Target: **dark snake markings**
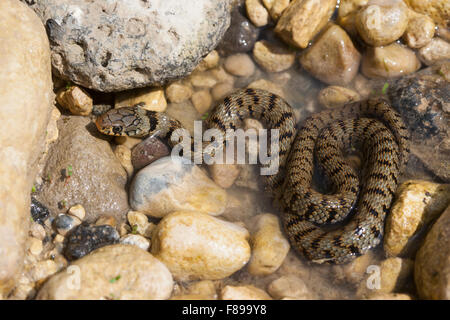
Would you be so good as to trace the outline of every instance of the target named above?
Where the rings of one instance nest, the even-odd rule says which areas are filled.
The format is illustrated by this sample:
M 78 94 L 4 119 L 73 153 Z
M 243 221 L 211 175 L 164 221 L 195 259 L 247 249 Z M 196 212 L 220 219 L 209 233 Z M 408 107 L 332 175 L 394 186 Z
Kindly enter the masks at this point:
M 222 103 L 215 108 L 206 121 L 207 128 L 216 128 L 223 132 L 229 129 L 242 127 L 243 120 L 250 117 L 261 120 L 267 129 L 279 129 L 279 174 L 264 177 L 266 188 L 273 195 L 275 202 L 283 210 L 282 219 L 285 230 L 294 248 L 315 262 L 345 263 L 366 252 L 379 244 L 383 235 L 384 221 L 392 202 L 400 173 L 408 158 L 409 133 L 400 116 L 382 98 L 349 104 L 341 108 L 324 111 L 313 115 L 304 121 L 302 129 L 297 131 L 292 108 L 281 98 L 264 90 L 250 89 L 241 89 L 226 97 Z M 96 124 L 99 130 L 105 134 L 143 137 L 157 133 L 161 138 L 169 138 L 174 130 L 182 127 L 180 123 L 163 113 L 148 111 L 136 106 L 111 110 L 97 119 Z M 333 194 L 322 194 L 311 188 L 314 166 L 314 156 L 333 187 Z M 345 160 L 344 151 L 354 147 L 362 153 L 364 167 L 361 181 L 357 172 Z M 345 219 L 345 226 L 341 223 Z

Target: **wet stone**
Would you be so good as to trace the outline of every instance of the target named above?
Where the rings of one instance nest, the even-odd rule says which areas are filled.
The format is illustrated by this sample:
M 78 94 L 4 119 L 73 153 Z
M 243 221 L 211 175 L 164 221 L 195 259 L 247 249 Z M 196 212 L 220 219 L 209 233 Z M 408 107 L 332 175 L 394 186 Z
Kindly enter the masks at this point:
M 167 145 L 157 138 L 153 137 L 149 137 L 137 145 L 132 149 L 131 155 L 131 159 L 134 169 L 138 170 L 165 156 L 169 155 L 170 151 Z
M 48 218 L 49 214 L 49 210 L 42 204 L 38 201 L 32 197 L 31 201 L 31 205 L 30 210 L 32 218 L 35 222 L 37 222 L 41 224 Z
M 65 257 L 69 260 L 76 260 L 86 255 L 92 251 L 107 245 L 117 243 L 120 237 L 116 229 L 108 225 L 96 226 L 91 226 L 83 224 L 77 227 L 71 232 L 67 238 L 67 243 L 64 252 Z
M 69 231 L 81 223 L 81 222 L 78 218 L 63 214 L 59 214 L 54 220 L 53 224 L 60 234 L 64 235 Z

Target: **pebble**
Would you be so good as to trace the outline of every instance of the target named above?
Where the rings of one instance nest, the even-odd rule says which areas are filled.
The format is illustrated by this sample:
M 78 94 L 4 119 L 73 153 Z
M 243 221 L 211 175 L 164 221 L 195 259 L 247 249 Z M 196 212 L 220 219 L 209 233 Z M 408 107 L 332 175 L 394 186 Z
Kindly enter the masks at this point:
M 265 79 L 259 79 L 252 82 L 247 86 L 248 88 L 259 89 L 265 90 L 284 98 L 286 97 L 282 87 L 276 83 L 273 82 Z
M 356 92 L 350 89 L 344 87 L 338 86 L 328 86 L 320 91 L 318 97 L 319 103 L 328 108 L 336 108 L 341 107 L 351 102 L 360 100 L 361 99 L 360 95 Z
M 40 224 L 36 222 L 33 222 L 30 227 L 30 235 L 37 239 L 42 240 L 45 238 L 46 234 L 44 227 Z
M 252 224 L 250 242 L 252 250 L 250 260 L 248 264 L 248 270 L 250 274 L 259 276 L 272 274 L 281 266 L 290 248 L 288 240 L 286 239 L 281 230 L 278 217 L 272 214 L 261 214 L 252 218 Z
M 220 57 L 217 51 L 215 50 L 213 50 L 201 61 L 200 62 L 196 68 L 196 71 L 205 71 L 212 68 L 216 67 L 218 65 Z
M 403 33 L 403 38 L 409 47 L 414 49 L 423 47 L 429 43 L 433 37 L 435 33 L 435 24 L 431 18 L 425 15 L 415 13 L 410 9 L 410 17 L 407 28 L 404 34 Z
M 227 72 L 225 70 L 222 66 L 210 70 L 210 72 L 214 77 L 215 77 L 218 82 L 218 84 L 221 83 L 229 83 L 232 85 L 234 84 L 235 78 Z
M 163 142 L 159 138 L 150 136 L 142 141 L 134 147 L 131 151 L 131 163 L 135 170 L 138 170 L 145 167 L 155 161 L 170 154 L 170 150 L 168 146 Z
M 336 25 L 332 24 L 314 41 L 313 45 L 300 56 L 300 62 L 303 68 L 308 71 L 311 75 L 328 84 L 337 85 L 347 84 L 352 81 L 358 72 L 361 56 L 353 44 L 351 39 L 343 29 Z
M 443 61 L 450 59 L 450 43 L 442 39 L 438 38 L 433 38 L 430 42 L 419 50 L 418 53 L 420 60 L 427 65 L 432 65 L 438 62 Z
M 241 53 L 231 55 L 226 58 L 224 63 L 224 67 L 226 71 L 233 75 L 243 77 L 250 77 L 255 71 L 255 66 L 251 58 L 247 54 Z
M 119 244 L 115 244 L 98 249 L 86 256 L 74 262 L 65 270 L 51 277 L 39 291 L 36 298 L 40 300 L 72 300 L 76 299 L 87 300 L 135 300 L 139 299 L 150 300 L 161 300 L 169 298 L 173 289 L 173 279 L 168 269 L 148 252 L 135 246 Z M 80 277 L 78 282 L 76 276 Z
M 450 298 L 450 210 L 449 206 L 434 224 L 428 233 L 423 244 L 417 253 L 414 267 L 414 278 L 418 294 L 420 299 L 449 300 Z
M 415 72 L 420 68 L 421 64 L 414 51 L 403 45 L 396 43 L 394 43 L 383 47 L 369 47 L 363 57 L 361 70 L 364 75 L 370 78 L 395 78 Z
M 68 211 L 68 214 L 78 218 L 79 220 L 83 220 L 84 219 L 86 214 L 85 210 L 83 206 L 79 204 L 76 205 L 71 207 L 70 207 Z
M 291 298 L 303 300 L 308 299 L 313 299 L 314 296 L 311 291 L 300 277 L 293 275 L 284 275 L 276 279 L 269 284 L 267 288 L 268 293 L 275 299 Z
M 56 98 L 57 101 L 61 106 L 75 115 L 89 115 L 92 111 L 93 105 L 93 101 L 89 94 L 83 89 L 74 85 L 72 85 L 67 88 L 63 88 L 57 93 Z
M 225 278 L 244 267 L 250 257 L 250 247 L 247 240 L 249 236 L 248 231 L 241 226 L 216 218 L 204 213 L 191 211 L 178 211 L 170 214 L 163 218 L 157 226 L 152 236 L 152 253 L 169 268 L 175 279 L 180 281 L 195 280 L 212 280 Z
M 70 261 L 79 259 L 94 250 L 107 245 L 119 242 L 119 235 L 116 229 L 108 225 L 96 226 L 82 225 L 75 228 L 67 237 L 67 243 L 64 252 L 65 257 Z
M 409 16 L 408 13 L 408 8 L 402 0 L 393 0 L 389 1 L 381 0 L 370 0 L 365 7 L 364 7 L 356 14 L 355 23 L 360 36 L 366 43 L 372 46 L 382 46 L 390 44 L 401 37 L 407 28 Z
M 132 161 L 132 151 L 127 146 L 123 145 L 116 145 L 114 149 L 114 153 L 124 169 L 126 170 L 128 178 L 131 178 L 134 172 L 134 169 Z
M 145 237 L 150 238 L 155 226 L 153 223 L 149 222 L 147 216 L 141 212 L 135 211 L 129 211 L 127 215 L 127 219 L 129 224 L 131 227 L 131 233 L 141 235 Z
M 43 224 L 48 217 L 49 215 L 49 211 L 46 206 L 45 206 L 37 200 L 35 198 L 31 198 L 30 212 L 32 217 L 33 221 Z
M 219 101 L 223 100 L 223 99 L 234 91 L 234 88 L 233 83 L 225 82 L 221 83 L 219 83 L 214 86 L 211 91 L 212 97 L 215 101 Z
M 165 91 L 167 97 L 170 102 L 175 103 L 180 103 L 187 100 L 191 97 L 193 92 L 191 88 L 188 86 L 178 82 L 174 82 L 167 86 Z
M 337 1 L 335 0 L 292 0 L 279 19 L 275 28 L 275 32 L 287 43 L 304 49 L 308 46 L 310 41 L 314 38 L 330 19 L 336 7 Z
M 72 216 L 64 214 L 61 214 L 57 216 L 53 222 L 54 227 L 55 227 L 58 232 L 59 233 L 64 236 L 71 230 L 77 226 L 81 224 L 81 220 L 74 216 Z
M 245 0 L 245 4 L 247 13 L 247 15 L 250 20 L 256 27 L 260 27 L 264 26 L 268 24 L 270 20 L 270 18 L 269 14 L 267 10 L 263 5 L 261 1 L 262 0 Z
M 96 220 L 95 225 L 96 226 L 103 226 L 107 225 L 112 227 L 115 228 L 117 224 L 117 222 L 115 218 L 111 216 L 101 216 Z
M 203 72 L 195 72 L 190 75 L 188 79 L 192 85 L 193 86 L 197 88 L 210 88 L 214 86 L 217 82 L 216 78 L 210 73 L 210 72 L 207 71 Z
M 188 285 L 187 291 L 189 295 L 200 295 L 212 298 L 213 299 L 217 299 L 218 295 L 217 294 L 217 290 L 214 281 L 208 280 L 203 280 L 199 281 L 193 282 Z
M 278 21 L 278 20 L 286 8 L 288 7 L 291 0 L 274 0 L 269 9 L 266 5 L 266 7 L 269 11 L 269 13 L 271 17 L 274 21 Z
M 436 24 L 443 26 L 448 25 L 449 18 L 450 14 L 449 15 L 450 10 L 448 0 L 435 0 L 431 1 L 415 0 L 405 0 L 409 7 L 415 11 L 426 15 L 430 17 L 434 20 Z
M 181 210 L 188 210 L 199 211 L 215 215 L 220 215 L 224 211 L 226 204 L 226 192 L 212 181 L 200 168 L 183 158 L 177 157 L 164 157 L 154 162 L 138 172 L 131 183 L 130 188 L 130 204 L 133 209 L 155 217 L 162 217 L 174 211 Z
M 164 92 L 164 89 L 159 87 L 148 87 L 144 88 L 135 89 L 121 92 L 115 94 L 115 108 L 118 108 L 128 106 L 133 106 L 139 104 L 145 109 L 151 111 L 164 112 L 167 106 L 167 103 Z
M 221 291 L 220 295 L 222 300 L 272 300 L 272 298 L 263 290 L 252 285 L 236 286 L 226 285 Z
M 430 222 L 437 218 L 445 209 L 450 203 L 450 185 L 443 185 L 427 181 L 415 180 L 411 180 L 403 183 L 397 188 L 397 196 L 390 213 L 387 218 L 386 223 L 384 241 L 384 250 L 389 257 L 404 255 L 418 244 L 415 239 L 422 229 Z
M 42 252 L 43 248 L 42 240 L 32 237 L 30 237 L 29 240 L 29 249 L 30 253 L 36 256 L 37 256 Z
M 191 98 L 191 100 L 196 110 L 201 114 L 203 114 L 211 108 L 212 104 L 212 97 L 209 91 L 210 90 L 201 90 L 194 92 Z
M 225 164 L 227 163 L 220 164 L 214 163 L 208 167 L 211 177 L 216 184 L 222 188 L 227 189 L 231 187 L 234 183 L 240 172 L 239 166 L 232 164 Z
M 134 245 L 144 250 L 148 250 L 150 247 L 150 240 L 149 240 L 144 237 L 140 235 L 132 234 L 128 234 L 124 236 L 118 241 L 122 244 L 133 245 Z
M 256 42 L 253 51 L 253 56 L 256 62 L 265 70 L 269 72 L 280 72 L 288 69 L 294 64 L 295 60 L 295 52 L 290 49 L 279 44 L 272 43 L 265 40 L 261 40 Z

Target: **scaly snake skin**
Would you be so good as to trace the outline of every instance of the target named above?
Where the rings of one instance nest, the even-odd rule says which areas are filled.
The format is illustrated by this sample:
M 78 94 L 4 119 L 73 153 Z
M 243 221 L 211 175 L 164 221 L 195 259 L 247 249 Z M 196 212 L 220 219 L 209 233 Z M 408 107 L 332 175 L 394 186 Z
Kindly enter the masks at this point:
M 286 234 L 295 248 L 310 260 L 317 262 L 345 263 L 366 252 L 380 243 L 383 233 L 385 217 L 389 211 L 397 185 L 399 175 L 407 160 L 409 152 L 408 145 L 409 133 L 400 116 L 382 98 L 349 104 L 341 108 L 317 113 L 306 119 L 301 129 L 297 131 L 292 108 L 280 97 L 263 90 L 251 89 L 241 89 L 228 96 L 215 108 L 206 121 L 207 128 L 216 128 L 225 133 L 227 129 L 241 128 L 245 118 L 254 118 L 262 121 L 267 129 L 279 129 L 279 170 L 277 174 L 265 177 L 266 189 L 274 195 L 275 202 L 283 211 L 282 218 Z M 163 113 L 151 112 L 135 106 L 111 110 L 99 117 L 96 122 L 97 128 L 105 134 L 144 137 L 151 135 L 158 135 L 163 138 L 170 138 L 175 129 L 182 128 L 180 123 Z M 333 194 L 321 194 L 312 188 L 314 157 L 332 186 Z M 345 160 L 344 152 L 350 149 L 358 149 L 363 156 L 362 178 Z

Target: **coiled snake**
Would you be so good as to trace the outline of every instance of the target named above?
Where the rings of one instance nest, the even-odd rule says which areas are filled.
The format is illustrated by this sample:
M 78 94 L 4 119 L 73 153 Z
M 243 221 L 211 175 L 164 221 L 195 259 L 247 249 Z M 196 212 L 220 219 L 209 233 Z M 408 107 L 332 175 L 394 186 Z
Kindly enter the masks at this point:
M 279 129 L 279 174 L 265 177 L 266 189 L 271 192 L 277 204 L 281 206 L 284 229 L 294 248 L 315 262 L 345 263 L 366 252 L 380 243 L 383 233 L 385 217 L 390 208 L 398 182 L 398 177 L 408 158 L 409 133 L 400 116 L 382 98 L 348 104 L 342 108 L 329 110 L 315 114 L 305 120 L 301 129 L 297 131 L 292 108 L 280 97 L 263 90 L 251 89 L 241 89 L 228 96 L 215 108 L 206 121 L 207 128 L 216 128 L 225 133 L 227 129 L 241 128 L 244 118 L 254 118 L 262 121 L 266 128 Z M 157 134 L 161 137 L 170 138 L 174 130 L 182 127 L 180 123 L 163 113 L 148 111 L 135 106 L 110 110 L 98 118 L 96 124 L 99 131 L 109 135 L 123 135 L 141 137 Z M 315 154 L 317 162 L 332 186 L 333 194 L 322 194 L 312 188 Z M 360 151 L 363 156 L 362 180 L 345 159 L 345 151 L 352 148 Z

